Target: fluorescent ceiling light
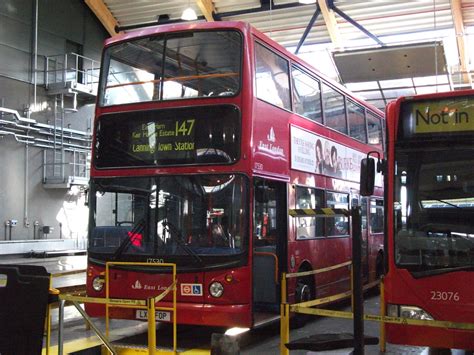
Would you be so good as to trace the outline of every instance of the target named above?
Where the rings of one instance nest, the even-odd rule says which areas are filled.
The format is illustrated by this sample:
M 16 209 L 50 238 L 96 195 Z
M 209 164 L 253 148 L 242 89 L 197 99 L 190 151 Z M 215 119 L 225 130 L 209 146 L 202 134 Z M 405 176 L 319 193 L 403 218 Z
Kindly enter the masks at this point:
M 197 18 L 197 16 L 194 10 L 190 7 L 187 7 L 183 12 L 181 18 L 183 20 L 189 21 L 196 20 Z

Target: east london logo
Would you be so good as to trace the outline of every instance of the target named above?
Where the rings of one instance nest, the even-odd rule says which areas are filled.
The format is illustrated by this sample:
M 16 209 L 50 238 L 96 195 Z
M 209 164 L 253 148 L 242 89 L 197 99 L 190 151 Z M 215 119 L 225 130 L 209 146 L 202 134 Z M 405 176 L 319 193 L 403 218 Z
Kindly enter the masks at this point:
M 131 288 L 137 290 L 142 290 L 140 289 L 149 290 L 156 290 L 161 291 L 166 290 L 166 287 L 158 285 L 146 285 L 148 284 L 142 285 L 139 280 L 136 280 L 134 284 L 132 284 Z
M 269 134 L 267 136 L 267 140 L 274 143 L 276 140 L 275 132 L 274 131 L 273 127 L 271 127 L 270 130 Z
M 138 281 L 140 280 L 136 280 L 136 282 L 132 285 L 132 289 L 142 289 L 142 286 L 140 282 Z
M 272 156 L 280 156 L 284 158 L 285 154 L 283 148 L 277 145 L 272 144 L 276 142 L 276 137 L 273 126 L 271 127 L 269 132 L 266 137 L 269 143 L 265 143 L 261 140 L 259 141 L 258 148 L 259 150 Z

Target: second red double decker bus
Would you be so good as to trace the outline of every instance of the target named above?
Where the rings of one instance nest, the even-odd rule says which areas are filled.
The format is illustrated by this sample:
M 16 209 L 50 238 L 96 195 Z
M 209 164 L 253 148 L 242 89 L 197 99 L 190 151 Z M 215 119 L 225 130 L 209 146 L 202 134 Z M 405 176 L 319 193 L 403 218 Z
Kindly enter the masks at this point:
M 447 348 L 474 350 L 474 294 L 472 287 L 474 280 L 474 110 L 474 90 L 428 94 L 401 98 L 387 106 L 388 155 L 387 166 L 387 230 L 388 242 L 386 246 L 388 266 L 385 280 L 387 315 L 412 319 L 443 321 L 461 323 L 471 323 L 471 328 L 430 327 L 411 325 L 387 324 L 387 340 L 392 343 Z
M 106 261 L 129 261 L 155 263 L 175 263 L 177 267 L 178 323 L 233 327 L 253 327 L 279 317 L 281 274 L 318 269 L 347 262 L 351 259 L 351 232 L 348 218 L 289 217 L 289 209 L 346 208 L 359 204 L 363 208 L 364 274 L 366 281 L 373 281 L 383 270 L 383 191 L 380 179 L 374 195 L 363 199 L 359 194 L 359 161 L 371 150 L 383 151 L 383 117 L 380 111 L 354 97 L 341 86 L 329 80 L 280 46 L 247 24 L 234 22 L 162 26 L 120 35 L 107 41 L 104 51 L 98 103 L 96 111 L 91 179 L 87 294 L 94 297 L 104 297 L 103 273 Z M 160 293 L 172 282 L 170 273 L 139 267 L 122 267 L 111 269 L 109 283 L 110 297 L 143 299 Z M 332 295 L 350 289 L 350 271 L 346 266 L 317 276 L 307 276 L 288 282 L 288 300 L 294 302 Z M 130 308 L 111 308 L 110 317 L 144 319 L 145 311 Z M 104 315 L 103 305 L 86 305 L 90 315 Z M 170 312 L 160 312 L 157 319 L 171 320 Z

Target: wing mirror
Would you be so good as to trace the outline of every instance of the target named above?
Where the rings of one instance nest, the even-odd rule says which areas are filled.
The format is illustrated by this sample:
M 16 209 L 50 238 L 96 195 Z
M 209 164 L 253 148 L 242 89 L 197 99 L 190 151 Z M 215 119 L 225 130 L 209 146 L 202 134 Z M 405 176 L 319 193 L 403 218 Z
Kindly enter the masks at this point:
M 360 194 L 363 196 L 368 196 L 373 195 L 374 191 L 375 179 L 376 172 L 380 172 L 384 173 L 385 169 L 386 161 L 380 158 L 380 154 L 376 151 L 372 151 L 367 154 L 367 157 L 361 160 L 360 181 Z M 377 164 L 374 158 L 369 155 L 376 154 L 377 156 Z

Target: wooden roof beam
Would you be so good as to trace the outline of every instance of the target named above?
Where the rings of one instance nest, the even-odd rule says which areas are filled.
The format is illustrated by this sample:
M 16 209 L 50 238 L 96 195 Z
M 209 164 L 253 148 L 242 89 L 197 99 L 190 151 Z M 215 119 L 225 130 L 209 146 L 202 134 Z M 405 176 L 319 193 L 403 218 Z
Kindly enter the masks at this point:
M 328 32 L 332 42 L 336 48 L 341 49 L 343 48 L 342 44 L 341 37 L 338 27 L 336 18 L 334 12 L 328 8 L 326 0 L 318 0 L 318 5 L 320 9 L 324 19 Z
M 94 13 L 99 20 L 111 36 L 117 34 L 114 27 L 118 26 L 118 22 L 107 7 L 102 0 L 85 0 L 85 2 Z
M 460 66 L 462 78 L 463 83 L 469 83 L 472 87 L 472 80 L 471 76 L 468 72 L 469 62 L 467 50 L 467 46 L 465 40 L 465 36 L 463 18 L 461 4 L 461 0 L 451 0 L 451 6 L 456 37 L 459 59 Z
M 210 22 L 214 21 L 213 12 L 215 13 L 215 8 L 212 2 L 212 0 L 196 0 L 196 4 L 197 4 L 201 12 L 204 16 L 208 22 Z

